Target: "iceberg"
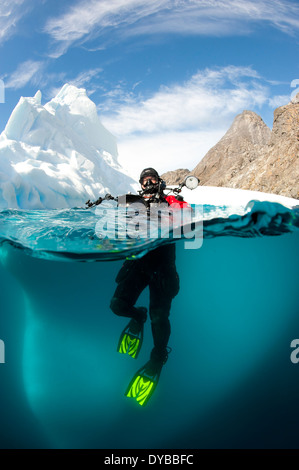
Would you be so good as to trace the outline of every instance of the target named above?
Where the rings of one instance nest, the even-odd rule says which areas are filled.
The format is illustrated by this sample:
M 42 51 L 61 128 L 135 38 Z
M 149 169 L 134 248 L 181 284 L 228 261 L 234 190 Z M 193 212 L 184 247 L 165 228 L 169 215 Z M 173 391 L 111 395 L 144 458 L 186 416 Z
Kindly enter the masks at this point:
M 37 92 L 34 97 L 21 97 L 0 137 L 0 208 L 31 209 L 53 209 L 68 208 L 83 205 L 87 199 L 97 199 L 100 194 L 133 191 L 137 184 L 121 166 L 118 161 L 118 153 L 116 139 L 103 125 L 98 116 L 96 106 L 88 97 L 85 90 L 71 85 L 65 84 L 56 96 L 49 102 L 44 105 L 41 104 L 41 91 Z

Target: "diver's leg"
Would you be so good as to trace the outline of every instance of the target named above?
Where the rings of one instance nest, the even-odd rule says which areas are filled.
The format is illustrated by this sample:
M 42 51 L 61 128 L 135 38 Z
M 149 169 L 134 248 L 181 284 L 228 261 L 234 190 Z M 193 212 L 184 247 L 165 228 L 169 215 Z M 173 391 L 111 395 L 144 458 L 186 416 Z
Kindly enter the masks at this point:
M 136 359 L 140 351 L 143 340 L 143 330 L 147 315 L 147 309 L 144 307 L 135 307 L 135 304 L 140 294 L 148 283 L 148 279 L 144 272 L 142 263 L 125 262 L 116 279 L 118 284 L 110 305 L 113 312 L 117 315 L 125 317 L 130 317 L 131 319 L 127 326 L 125 327 L 120 336 L 117 347 L 117 351 L 122 354 L 127 354 Z
M 111 299 L 110 306 L 111 309 L 116 315 L 131 318 L 135 320 L 144 322 L 146 319 L 146 315 L 147 309 L 144 307 L 135 307 L 132 303 L 132 299 L 126 300 L 119 298 L 117 293 L 115 293 L 114 297 Z
M 179 279 L 175 268 L 158 271 L 150 284 L 150 315 L 154 347 L 151 354 L 151 359 L 164 362 L 166 361 L 168 356 L 167 347 L 171 331 L 171 327 L 169 318 L 172 301 L 177 294 L 179 289 Z
M 141 293 L 148 284 L 148 275 L 145 270 L 145 266 L 137 260 L 138 261 L 126 261 L 122 267 L 116 278 L 117 286 L 109 307 L 116 315 L 135 319 L 137 321 L 145 321 L 146 317 L 146 309 L 143 307 L 135 307 L 136 302 Z
M 155 272 L 149 285 L 150 289 L 150 313 L 154 345 L 151 354 L 150 360 L 140 369 L 137 372 L 132 379 L 125 393 L 127 397 L 135 398 L 140 405 L 145 405 L 153 394 L 159 380 L 162 369 L 168 358 L 168 351 L 167 346 L 170 334 L 170 327 L 169 316 L 171 304 L 173 296 L 172 290 L 165 289 L 158 276 Z
M 179 291 L 179 279 L 176 271 L 175 262 L 175 247 L 168 245 L 165 247 L 161 247 L 149 253 L 150 257 L 149 260 L 151 277 L 149 282 L 150 294 L 150 314 L 154 346 L 152 350 L 150 359 L 133 377 L 126 391 L 126 396 L 136 399 L 140 405 L 145 405 L 151 397 L 158 383 L 162 369 L 168 358 L 168 342 L 171 332 L 169 317 L 172 300 Z
M 150 312 L 151 324 L 154 346 L 151 353 L 151 359 L 163 362 L 167 359 L 167 347 L 171 331 L 171 328 L 169 319 L 171 303 L 171 298 L 166 304 L 165 300 L 162 304 L 162 302 L 158 305 L 155 303 L 151 303 L 150 308 Z

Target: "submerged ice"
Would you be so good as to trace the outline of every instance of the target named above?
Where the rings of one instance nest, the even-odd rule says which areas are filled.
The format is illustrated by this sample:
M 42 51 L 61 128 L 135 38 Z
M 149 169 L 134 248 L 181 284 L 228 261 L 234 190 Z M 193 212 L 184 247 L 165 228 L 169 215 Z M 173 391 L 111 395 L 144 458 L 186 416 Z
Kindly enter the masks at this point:
M 14 240 L 3 240 L 0 253 L 1 310 L 0 335 L 5 342 L 6 363 L 0 366 L 1 418 L 0 447 L 84 448 L 125 449 L 252 447 L 272 448 L 297 446 L 298 400 L 298 371 L 290 359 L 290 343 L 299 333 L 298 300 L 298 279 L 299 273 L 297 211 L 262 202 L 242 216 L 237 214 L 225 215 L 225 207 L 207 207 L 206 231 L 208 236 L 199 250 L 185 250 L 182 243 L 177 242 L 176 265 L 180 278 L 180 290 L 173 302 L 170 315 L 171 333 L 169 344 L 172 350 L 162 372 L 159 384 L 146 409 L 130 402 L 124 393 L 133 374 L 148 360 L 152 345 L 150 323 L 146 322 L 144 342 L 138 360 L 118 354 L 116 350 L 119 336 L 127 321 L 114 315 L 110 309 L 110 301 L 115 289 L 115 278 L 122 264 L 114 252 L 114 261 L 79 263 L 71 252 L 61 252 L 61 258 L 39 258 L 38 251 L 45 241 L 42 236 L 46 233 L 50 244 L 51 232 L 58 251 L 59 224 L 49 224 L 45 233 L 30 217 L 40 211 L 5 211 L 9 227 L 14 216 L 19 221 L 32 246 L 30 251 Z M 144 291 L 137 306 L 148 306 L 148 292 Z M 70 233 L 68 249 L 72 249 L 72 237 Z M 34 234 L 30 241 L 30 226 Z M 16 233 L 20 242 L 21 231 Z
M 85 90 L 66 84 L 52 100 L 44 105 L 41 104 L 41 91 L 37 92 L 33 98 L 21 98 L 0 137 L 0 208 L 43 209 L 54 209 L 80 206 L 88 199 L 97 199 L 100 194 L 132 191 L 135 186 L 135 182 L 118 163 L 118 155 L 116 139 L 102 124 L 98 116 L 96 106 L 87 96 Z
M 171 310 L 171 333 L 169 345 L 172 349 L 151 402 L 141 412 L 138 404 L 129 403 L 124 393 L 133 374 L 148 360 L 152 345 L 149 321 L 146 325 L 144 343 L 137 361 L 116 352 L 119 335 L 126 323 L 126 319 L 117 317 L 110 311 L 110 301 L 115 288 L 115 279 L 125 257 L 152 249 L 162 241 L 148 240 L 141 246 L 138 240 L 105 241 L 95 237 L 97 219 L 96 210 L 69 209 L 57 210 L 5 210 L 0 213 L 0 279 L 2 290 L 0 301 L 0 335 L 5 343 L 5 363 L 0 366 L 0 412 L 5 428 L 0 429 L 0 447 L 85 448 L 128 448 L 284 447 L 296 443 L 299 414 L 297 407 L 297 371 L 290 359 L 290 342 L 298 336 L 299 216 L 297 202 L 286 198 L 271 201 L 249 199 L 256 194 L 234 190 L 200 188 L 199 194 L 189 193 L 190 200 L 203 201 L 203 244 L 199 250 L 186 250 L 180 240 L 176 241 L 176 265 L 180 278 L 180 290 L 173 302 Z M 149 306 L 147 289 L 138 301 L 138 305 Z M 132 431 L 137 425 L 142 432 Z

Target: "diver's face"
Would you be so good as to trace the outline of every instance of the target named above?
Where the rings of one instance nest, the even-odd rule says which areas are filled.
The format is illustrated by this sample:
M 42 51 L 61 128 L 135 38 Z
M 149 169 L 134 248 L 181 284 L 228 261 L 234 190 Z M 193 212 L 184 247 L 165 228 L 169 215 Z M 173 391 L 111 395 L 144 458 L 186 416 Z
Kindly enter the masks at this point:
M 157 184 L 158 182 L 157 178 L 156 178 L 153 176 L 146 176 L 148 177 L 144 177 L 141 184 L 142 189 L 145 189 L 146 187 L 147 181 L 149 181 L 153 184 Z

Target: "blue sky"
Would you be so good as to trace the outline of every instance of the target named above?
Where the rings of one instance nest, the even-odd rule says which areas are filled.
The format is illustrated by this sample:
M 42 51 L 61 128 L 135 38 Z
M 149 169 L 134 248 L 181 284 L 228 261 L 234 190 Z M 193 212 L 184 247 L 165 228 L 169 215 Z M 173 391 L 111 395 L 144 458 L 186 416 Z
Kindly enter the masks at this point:
M 33 96 L 39 88 L 42 92 L 44 103 L 49 101 L 66 82 L 86 89 L 89 96 L 96 103 L 102 123 L 118 138 L 119 160 L 129 171 L 138 173 L 143 166 L 154 166 L 160 171 L 179 168 L 194 168 L 207 151 L 222 137 L 231 124 L 235 116 L 245 109 L 254 110 L 271 128 L 274 108 L 290 101 L 292 93 L 299 88 L 298 34 L 299 28 L 299 0 L 153 0 L 147 2 L 137 0 L 2 0 L 0 6 L 0 74 L 5 90 L 5 102 L 0 104 L 0 132 L 4 129 L 11 112 L 21 96 Z

